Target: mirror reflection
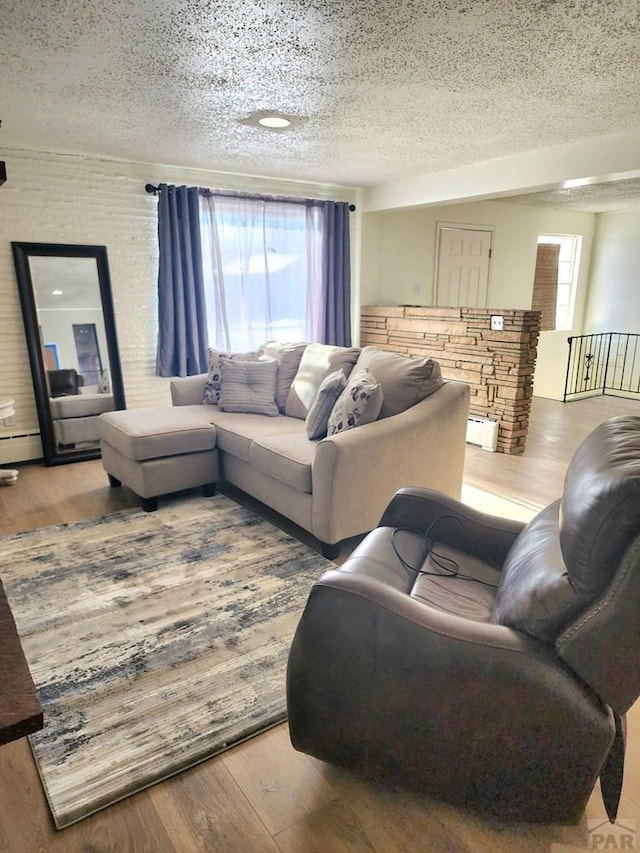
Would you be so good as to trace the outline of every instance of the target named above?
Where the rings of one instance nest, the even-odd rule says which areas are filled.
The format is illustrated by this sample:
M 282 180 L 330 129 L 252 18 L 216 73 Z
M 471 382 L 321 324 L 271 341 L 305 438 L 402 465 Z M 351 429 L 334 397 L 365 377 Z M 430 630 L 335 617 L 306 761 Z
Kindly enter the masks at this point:
M 99 414 L 124 406 L 105 247 L 48 246 L 44 244 L 14 244 L 14 253 L 36 394 L 45 458 L 48 463 L 99 456 Z
M 31 257 L 29 263 L 34 292 L 50 408 L 57 450 L 63 452 L 89 446 L 96 447 L 99 442 L 97 416 L 114 408 L 107 357 L 107 347 L 96 264 L 93 258 Z

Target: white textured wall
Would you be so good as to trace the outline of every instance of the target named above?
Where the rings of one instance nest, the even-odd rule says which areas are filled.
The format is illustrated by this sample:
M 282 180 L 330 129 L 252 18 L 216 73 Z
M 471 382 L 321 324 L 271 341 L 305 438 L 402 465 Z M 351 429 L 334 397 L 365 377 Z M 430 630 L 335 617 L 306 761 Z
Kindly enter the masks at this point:
M 584 333 L 606 332 L 640 333 L 640 213 L 636 212 L 599 213 L 595 235 L 589 295 L 585 314 Z
M 99 160 L 81 157 L 0 150 L 0 159 L 7 161 L 7 182 L 0 190 L 0 397 L 16 400 L 17 416 L 15 424 L 0 427 L 0 463 L 21 460 L 10 456 L 8 437 L 39 431 L 10 241 L 21 241 L 103 245 L 107 247 L 126 397 L 128 407 L 169 403 L 168 380 L 155 376 L 157 251 L 157 197 L 145 193 L 144 184 L 163 182 L 356 201 L 355 189 L 268 179 L 149 164 Z
M 99 309 L 87 309 L 75 311 L 55 310 L 38 311 L 39 320 L 43 344 L 56 344 L 60 368 L 73 368 L 81 372 L 78 361 L 78 357 L 73 329 L 75 324 L 93 324 L 95 328 L 99 353 L 104 368 L 108 366 L 108 351 L 102 313 Z
M 545 232 L 583 235 L 583 276 L 587 273 L 595 215 L 551 208 L 502 202 L 485 201 L 474 203 L 365 214 L 363 218 L 363 242 L 371 256 L 362 268 L 362 290 L 378 294 L 379 304 L 433 304 L 437 223 L 485 226 L 493 229 L 493 248 L 489 277 L 488 307 L 530 309 L 537 247 L 537 235 Z M 576 321 L 582 322 L 581 313 Z

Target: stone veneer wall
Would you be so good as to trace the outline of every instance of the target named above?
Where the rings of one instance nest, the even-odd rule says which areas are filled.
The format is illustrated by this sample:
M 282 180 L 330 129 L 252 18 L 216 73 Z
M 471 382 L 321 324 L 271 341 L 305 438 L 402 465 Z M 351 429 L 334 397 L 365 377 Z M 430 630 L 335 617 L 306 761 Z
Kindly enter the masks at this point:
M 515 455 L 524 451 L 528 429 L 537 343 L 540 326 L 540 311 L 470 308 L 447 308 L 412 306 L 364 306 L 361 311 L 361 346 L 372 345 L 385 349 L 412 355 L 428 355 L 439 361 L 445 378 L 466 381 L 471 387 L 470 414 L 499 421 L 498 451 Z M 504 317 L 504 331 L 492 331 L 490 325 L 493 314 Z

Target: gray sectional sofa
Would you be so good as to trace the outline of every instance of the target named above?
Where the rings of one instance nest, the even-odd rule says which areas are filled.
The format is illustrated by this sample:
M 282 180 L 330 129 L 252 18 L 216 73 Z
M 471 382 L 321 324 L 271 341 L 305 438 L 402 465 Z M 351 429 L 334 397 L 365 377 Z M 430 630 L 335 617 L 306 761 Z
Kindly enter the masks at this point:
M 426 486 L 460 497 L 470 390 L 465 383 L 442 380 L 438 364 L 429 359 L 412 358 L 374 348 L 343 348 L 312 344 L 269 344 L 252 354 L 223 356 L 210 364 L 210 373 L 171 381 L 172 406 L 133 409 L 101 415 L 102 461 L 113 486 L 123 482 L 141 496 L 146 509 L 154 510 L 159 495 L 200 485 L 211 494 L 218 478 L 235 485 L 311 533 L 322 543 L 324 553 L 332 556 L 341 540 L 374 529 L 386 504 L 399 487 Z M 364 393 L 356 380 L 363 377 L 375 383 L 375 407 L 366 417 Z M 332 410 L 334 434 L 312 440 L 309 436 Z M 268 374 L 271 390 L 260 387 L 257 374 Z M 352 409 L 337 419 L 336 401 Z M 256 359 L 271 364 L 270 368 L 259 368 Z M 244 387 L 231 381 L 244 376 Z

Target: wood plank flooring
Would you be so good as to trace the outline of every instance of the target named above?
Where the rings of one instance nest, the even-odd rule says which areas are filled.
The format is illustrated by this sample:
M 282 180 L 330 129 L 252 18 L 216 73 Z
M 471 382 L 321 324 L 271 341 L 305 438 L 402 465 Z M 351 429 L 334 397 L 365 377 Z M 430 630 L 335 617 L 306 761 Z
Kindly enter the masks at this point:
M 583 819 L 578 826 L 515 825 L 484 819 L 429 798 L 372 784 L 292 750 L 285 723 L 248 742 L 61 831 L 54 829 L 26 738 L 0 748 L 0 852 L 5 853 L 193 853 L 428 853 L 464 853 L 468 851 L 561 853 L 589 849 L 588 821 L 604 821 L 605 815 L 598 790 L 594 791 Z M 640 403 L 605 396 L 568 404 L 535 398 L 526 453 L 516 458 L 468 447 L 464 478 L 468 484 L 504 497 L 544 505 L 560 495 L 566 464 L 577 444 L 596 424 L 614 414 L 640 414 Z M 0 535 L 85 518 L 137 505 L 135 497 L 125 489 L 110 489 L 99 461 L 48 468 L 35 464 L 22 465 L 18 484 L 0 488 Z M 640 704 L 628 714 L 629 735 L 623 798 L 619 812 L 620 821 L 640 821 Z M 631 849 L 640 849 L 640 841 L 634 838 Z M 347 543 L 341 556 L 345 556 L 354 543 Z

